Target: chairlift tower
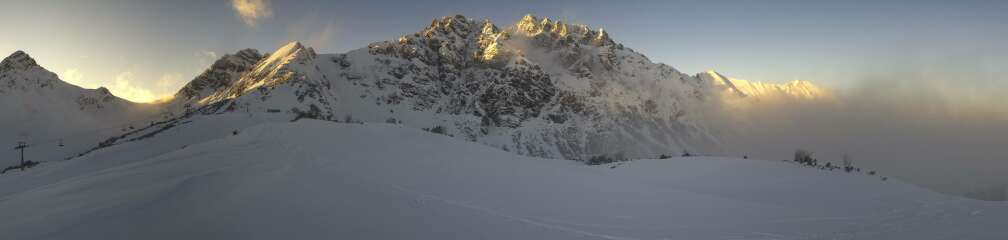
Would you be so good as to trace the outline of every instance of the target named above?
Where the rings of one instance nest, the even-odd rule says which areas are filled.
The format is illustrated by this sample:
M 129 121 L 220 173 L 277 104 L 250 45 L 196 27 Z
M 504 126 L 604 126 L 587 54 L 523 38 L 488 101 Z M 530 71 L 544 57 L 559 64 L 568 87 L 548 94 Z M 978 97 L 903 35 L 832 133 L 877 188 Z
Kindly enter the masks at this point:
M 15 149 L 20 150 L 20 156 L 21 154 L 20 161 L 20 167 L 23 172 L 24 170 L 25 165 L 24 162 L 24 149 L 28 147 L 28 145 L 23 141 L 19 141 L 17 147 L 16 145 Z

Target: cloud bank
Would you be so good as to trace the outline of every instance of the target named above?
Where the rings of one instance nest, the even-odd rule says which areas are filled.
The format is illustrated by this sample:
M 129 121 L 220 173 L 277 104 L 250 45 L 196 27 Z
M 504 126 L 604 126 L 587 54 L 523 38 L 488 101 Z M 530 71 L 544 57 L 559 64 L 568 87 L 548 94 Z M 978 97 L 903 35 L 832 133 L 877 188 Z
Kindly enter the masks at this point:
M 994 97 L 948 81 L 932 81 L 898 76 L 878 78 L 869 77 L 857 82 L 852 88 L 836 92 L 836 98 L 828 101 L 802 101 L 795 99 L 769 99 L 740 106 L 720 108 L 723 128 L 730 129 L 731 135 L 724 141 L 737 148 L 729 150 L 734 154 L 776 160 L 790 159 L 796 149 L 810 150 L 822 161 L 839 162 L 844 154 L 849 154 L 858 166 L 879 171 L 883 174 L 945 193 L 987 200 L 1006 200 L 1008 185 L 1008 110 L 996 101 L 964 101 L 964 99 L 985 99 Z
M 72 84 L 78 85 L 82 85 L 84 80 L 84 74 L 79 69 L 75 68 L 68 68 L 61 74 L 59 74 L 59 77 L 63 80 Z
M 117 74 L 112 85 L 108 86 L 108 89 L 115 95 L 132 101 L 141 102 L 151 102 L 159 98 L 151 91 L 145 88 L 140 87 L 136 85 L 135 73 L 126 71 Z
M 273 13 L 271 4 L 269 0 L 232 0 L 231 4 L 233 8 L 245 24 L 250 27 L 255 27 L 260 20 L 272 17 Z

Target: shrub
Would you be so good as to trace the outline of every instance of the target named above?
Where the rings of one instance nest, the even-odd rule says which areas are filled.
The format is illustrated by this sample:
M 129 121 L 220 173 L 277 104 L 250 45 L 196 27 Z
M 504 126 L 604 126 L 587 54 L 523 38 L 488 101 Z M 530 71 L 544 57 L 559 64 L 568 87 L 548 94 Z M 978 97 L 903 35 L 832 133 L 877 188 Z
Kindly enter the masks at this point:
M 22 164 L 11 166 L 9 166 L 0 171 L 0 174 L 5 173 L 8 171 L 15 170 L 19 169 L 23 171 L 26 168 L 30 168 L 35 166 L 39 164 L 39 162 L 31 161 L 32 160 L 27 160 Z
M 430 130 L 432 133 L 445 134 L 447 133 L 447 129 L 442 126 L 439 125 L 434 127 Z
M 292 111 L 296 117 L 290 121 L 294 122 L 299 120 L 303 118 L 314 119 L 322 119 L 321 117 L 322 113 L 320 108 L 313 104 L 311 104 L 308 111 L 303 111 L 297 108 L 296 107 L 291 109 L 291 113 Z
M 604 154 L 603 155 L 599 155 L 591 157 L 586 163 L 588 165 L 598 165 L 616 162 L 617 160 Z
M 437 125 L 431 128 L 423 128 L 423 130 L 428 132 L 445 135 L 448 136 L 454 136 L 450 134 L 449 135 L 447 128 L 444 127 L 439 125 Z
M 806 150 L 805 150 L 800 149 L 795 151 L 794 157 L 794 161 L 803 164 L 811 166 L 813 166 L 816 164 L 816 160 L 812 157 L 812 153 Z
M 846 172 L 850 172 L 854 171 L 855 168 L 854 167 L 852 161 L 848 155 L 844 153 L 843 158 L 843 167 Z

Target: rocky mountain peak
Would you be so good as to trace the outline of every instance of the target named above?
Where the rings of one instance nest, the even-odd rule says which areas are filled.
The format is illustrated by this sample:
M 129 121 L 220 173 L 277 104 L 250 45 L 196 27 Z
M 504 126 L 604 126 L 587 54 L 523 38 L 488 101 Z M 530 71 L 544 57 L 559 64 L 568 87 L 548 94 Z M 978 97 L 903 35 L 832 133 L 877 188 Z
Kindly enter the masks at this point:
M 559 36 L 566 36 L 568 32 L 568 27 L 571 26 L 560 21 L 553 20 L 548 17 L 538 17 L 528 13 L 512 26 L 518 32 L 530 36 L 539 35 L 545 33 L 555 33 Z
M 428 39 L 438 39 L 450 41 L 456 41 L 468 38 L 473 35 L 490 30 L 496 29 L 496 27 L 488 21 L 484 21 L 483 25 L 475 20 L 467 18 L 462 15 L 455 15 L 453 16 L 446 16 L 434 19 L 431 24 L 422 31 L 421 34 Z
M 213 63 L 208 71 L 216 69 L 225 70 L 245 71 L 248 67 L 253 65 L 264 58 L 264 56 L 254 49 L 244 49 L 232 54 L 227 54 L 222 57 Z
M 57 75 L 38 65 L 35 60 L 23 51 L 17 51 L 0 61 L 0 81 L 6 82 L 3 87 L 10 89 L 19 89 L 24 90 L 41 88 L 50 89 L 62 82 Z M 0 93 L 4 92 L 0 89 Z
M 298 41 L 292 41 L 282 46 L 272 53 L 262 56 L 262 60 L 251 62 L 246 71 L 236 71 L 227 73 L 226 80 L 221 79 L 212 87 L 215 91 L 201 92 L 200 98 L 189 98 L 200 105 L 205 105 L 240 96 L 259 87 L 266 88 L 275 86 L 295 80 L 306 80 L 305 72 L 312 70 L 318 71 L 318 67 L 314 61 L 318 56 L 312 47 L 307 47 Z M 245 55 L 253 52 L 243 50 Z M 243 54 L 242 51 L 236 54 Z
M 531 14 L 527 14 L 520 19 L 514 26 L 517 30 L 530 35 L 535 35 L 541 32 L 543 24 L 540 23 L 537 17 Z M 543 20 L 548 20 L 547 18 Z
M 183 106 L 187 104 L 191 105 L 197 101 L 223 89 L 229 86 L 238 79 L 242 74 L 251 70 L 264 56 L 254 49 L 244 49 L 232 54 L 227 54 L 214 62 L 211 66 L 176 93 L 174 101 L 176 101 L 177 105 Z
M 263 56 L 263 55 L 259 53 L 259 51 L 255 49 L 248 48 L 246 49 L 239 50 L 239 51 L 232 55 L 233 56 L 239 59 L 257 61 L 264 57 Z
M 96 89 L 100 94 L 105 95 L 111 95 L 111 92 L 105 87 L 100 87 Z
M 18 50 L 9 56 L 3 59 L 0 63 L 0 70 L 21 69 L 26 69 L 34 67 L 39 67 L 35 60 L 26 53 L 20 50 Z
M 531 14 L 528 14 L 523 17 L 510 28 L 514 33 L 530 37 L 543 37 L 557 39 L 569 39 L 584 43 L 589 43 L 596 46 L 601 46 L 614 44 L 614 42 L 605 31 L 601 28 L 593 30 L 586 25 L 580 24 L 569 24 L 557 20 L 553 20 L 548 17 L 538 17 Z
M 303 44 L 299 41 L 292 41 L 277 49 L 276 53 L 281 53 L 279 54 L 294 52 L 305 48 Z
M 451 16 L 444 16 L 439 18 L 435 18 L 429 26 L 424 30 L 439 29 L 448 29 L 458 27 L 468 27 L 474 24 L 475 21 L 466 17 L 462 15 L 455 15 Z
M 275 52 L 271 53 L 261 65 L 269 65 L 284 64 L 292 62 L 300 63 L 304 63 L 315 58 L 317 55 L 313 48 L 304 46 L 300 41 L 292 41 L 279 48 Z

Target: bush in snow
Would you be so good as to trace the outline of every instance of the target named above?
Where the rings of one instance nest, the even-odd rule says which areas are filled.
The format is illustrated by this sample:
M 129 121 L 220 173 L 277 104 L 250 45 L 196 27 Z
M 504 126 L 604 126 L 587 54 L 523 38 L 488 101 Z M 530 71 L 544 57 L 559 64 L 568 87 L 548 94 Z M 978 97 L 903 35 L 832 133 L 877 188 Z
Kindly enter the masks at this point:
M 795 152 L 794 157 L 794 161 L 798 163 L 806 165 L 813 166 L 817 165 L 817 160 L 812 157 L 812 153 L 806 150 L 802 150 L 800 149 Z
M 297 121 L 303 118 L 324 120 L 327 118 L 322 118 L 321 109 L 315 105 L 311 104 L 308 111 L 303 111 L 295 107 L 290 110 L 295 114 L 295 118 L 290 121 L 292 122 Z
M 39 164 L 39 162 L 37 162 L 28 160 L 21 164 L 16 165 L 12 166 L 9 166 L 0 171 L 0 174 L 6 173 L 8 171 L 15 170 L 19 169 L 23 171 L 26 168 L 30 168 L 35 166 Z
M 433 133 L 440 134 L 448 136 L 452 136 L 453 135 L 449 134 L 447 128 L 444 127 L 439 125 L 437 125 L 431 128 L 423 128 L 424 131 L 427 131 Z
M 585 162 L 588 165 L 598 165 L 616 162 L 617 160 L 604 154 L 595 156 L 589 158 L 589 160 Z
M 850 158 L 846 153 L 845 155 L 844 153 L 842 163 L 843 161 L 843 167 L 846 172 L 850 172 L 854 171 L 855 167 L 854 167 L 851 159 Z
M 434 127 L 431 130 L 432 133 L 445 134 L 447 133 L 447 129 L 442 126 L 439 125 Z

